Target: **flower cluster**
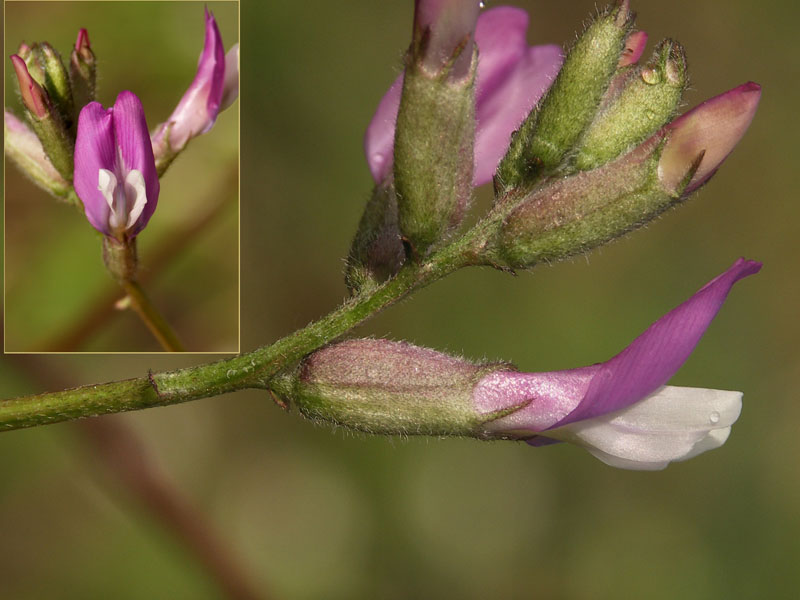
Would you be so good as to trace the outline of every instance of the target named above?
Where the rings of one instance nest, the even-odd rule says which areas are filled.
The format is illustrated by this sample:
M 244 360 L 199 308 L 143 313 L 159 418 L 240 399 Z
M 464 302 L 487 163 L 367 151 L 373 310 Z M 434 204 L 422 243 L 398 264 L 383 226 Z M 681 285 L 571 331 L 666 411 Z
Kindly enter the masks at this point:
M 238 93 L 238 44 L 234 45 L 226 58 L 220 33 L 213 15 L 205 9 L 205 41 L 196 76 L 170 117 L 150 135 L 141 101 L 132 91 L 120 92 L 113 107 L 106 108 L 94 101 L 96 84 L 96 60 L 85 28 L 79 31 L 67 69 L 56 51 L 48 43 L 23 44 L 11 60 L 16 73 L 20 92 L 32 130 L 10 113 L 5 112 L 5 131 L 10 155 L 41 186 L 60 197 L 68 196 L 72 182 L 90 224 L 106 236 L 119 242 L 133 239 L 147 224 L 157 205 L 160 176 L 192 137 L 210 131 L 219 113 L 234 101 Z
M 441 254 L 464 257 L 464 263 L 513 270 L 568 257 L 619 237 L 680 202 L 708 182 L 745 133 L 754 116 L 760 97 L 760 86 L 746 83 L 676 116 L 688 78 L 683 47 L 671 39 L 659 43 L 647 63 L 641 62 L 648 34 L 637 30 L 626 0 L 602 10 L 567 52 L 553 45 L 526 45 L 527 13 L 513 7 L 495 7 L 475 17 L 475 2 L 464 0 L 416 0 L 414 33 L 403 71 L 380 102 L 365 135 L 365 154 L 376 188 L 360 224 L 348 260 L 347 282 L 356 295 L 407 269 L 412 270 Z M 537 446 L 565 440 L 581 445 L 609 465 L 632 469 L 659 469 L 723 444 L 741 409 L 741 393 L 665 386 L 691 353 L 737 280 L 759 271 L 760 263 L 741 259 L 684 303 L 661 318 L 613 359 L 592 366 L 549 373 L 522 373 L 507 365 L 474 364 L 430 350 L 386 340 L 353 340 L 332 345 L 309 356 L 283 384 L 283 393 L 307 416 L 373 432 L 467 436 L 524 440 Z M 456 233 L 469 203 L 472 187 L 494 181 L 495 203 L 481 221 L 461 237 Z

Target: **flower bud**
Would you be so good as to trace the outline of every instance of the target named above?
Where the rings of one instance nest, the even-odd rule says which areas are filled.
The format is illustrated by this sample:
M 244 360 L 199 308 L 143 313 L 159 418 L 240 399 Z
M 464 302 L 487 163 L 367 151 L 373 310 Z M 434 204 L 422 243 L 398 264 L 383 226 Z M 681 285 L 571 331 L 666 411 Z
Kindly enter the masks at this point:
M 40 141 L 34 132 L 10 112 L 4 111 L 4 138 L 6 154 L 19 166 L 23 173 L 27 175 L 38 185 L 47 191 L 61 198 L 67 197 L 71 187 L 55 169 L 47 157 Z
M 482 248 L 484 264 L 511 269 L 530 267 L 539 262 L 556 260 L 589 250 L 639 227 L 684 199 L 708 180 L 742 137 L 753 118 L 760 96 L 760 86 L 750 82 L 710 100 L 666 125 L 639 146 L 617 159 L 593 170 L 579 172 L 569 177 L 555 178 L 515 202 L 513 194 L 507 198 L 502 222 Z
M 72 181 L 74 143 L 58 111 L 54 106 L 46 90 L 31 76 L 25 61 L 20 55 L 11 55 L 11 60 L 15 70 L 23 103 L 26 107 L 28 116 L 33 129 L 40 141 L 45 152 L 51 163 L 62 177 L 68 182 Z
M 414 254 L 424 256 L 430 248 L 442 240 L 462 219 L 471 195 L 475 125 L 475 71 L 478 63 L 472 40 L 477 19 L 478 5 L 474 0 L 418 0 L 416 5 L 413 42 L 406 58 L 406 67 L 394 141 L 394 178 L 398 201 L 398 220 L 401 233 L 408 241 Z
M 38 119 L 42 119 L 48 116 L 48 100 L 47 95 L 42 87 L 30 73 L 24 59 L 19 55 L 11 55 L 11 60 L 17 77 L 19 88 L 23 103 L 29 112 Z
M 70 57 L 70 78 L 73 91 L 74 104 L 78 111 L 84 106 L 95 99 L 96 87 L 96 58 L 91 48 L 87 30 L 83 28 L 79 30 L 76 42 Z
M 676 191 L 682 187 L 683 179 L 690 165 L 700 157 L 700 162 L 689 182 L 682 189 L 682 194 L 688 194 L 696 190 L 708 181 L 742 138 L 753 119 L 760 99 L 761 88 L 757 83 L 749 82 L 708 100 L 676 119 L 665 128 L 669 137 L 659 162 L 659 176 L 665 188 Z
M 496 185 L 502 190 L 531 184 L 543 175 L 558 168 L 594 118 L 601 101 L 618 67 L 633 20 L 626 0 L 607 8 L 591 23 L 569 51 L 555 81 L 543 99 L 513 136 L 509 150 L 498 168 Z
M 73 97 L 68 73 L 58 52 L 47 42 L 36 43 L 32 48 L 32 61 L 40 65 L 44 77 L 40 81 L 58 111 L 62 121 L 67 129 L 71 129 L 75 118 Z
M 656 49 L 652 60 L 647 66 L 630 70 L 623 87 L 594 120 L 583 136 L 574 164 L 579 171 L 593 169 L 615 158 L 654 133 L 675 114 L 687 82 L 685 57 L 682 47 L 676 42 L 665 40 Z
M 569 177 L 558 179 L 526 196 L 505 218 L 495 237 L 484 249 L 484 258 L 488 264 L 510 268 L 527 268 L 543 261 L 554 261 L 587 251 L 648 222 L 680 199 L 680 192 L 666 189 L 658 178 L 658 162 L 662 145 L 662 137 L 656 136 L 619 159 L 594 170 L 581 172 Z
M 393 275 L 399 270 L 405 259 L 405 253 L 397 221 L 397 201 L 395 191 L 390 182 L 375 186 L 373 193 L 364 210 L 347 259 L 345 282 L 352 293 L 373 288 Z
M 417 347 L 407 343 L 376 339 L 361 339 L 342 342 L 321 349 L 307 358 L 295 373 L 277 384 L 280 396 L 294 403 L 308 419 L 330 422 L 371 433 L 414 435 L 474 435 L 486 422 L 519 408 L 519 404 L 492 412 L 479 414 L 473 403 L 472 392 L 477 382 L 490 373 L 513 368 L 508 365 L 490 364 L 478 365 L 428 349 Z
M 213 14 L 206 7 L 205 14 L 205 32 L 204 43 L 195 77 L 168 119 L 157 127 L 152 136 L 152 143 L 159 175 L 163 174 L 174 159 L 184 148 L 191 139 L 199 135 L 207 133 L 213 126 L 220 111 L 234 101 L 238 94 L 238 44 L 233 46 L 226 57 L 220 32 Z

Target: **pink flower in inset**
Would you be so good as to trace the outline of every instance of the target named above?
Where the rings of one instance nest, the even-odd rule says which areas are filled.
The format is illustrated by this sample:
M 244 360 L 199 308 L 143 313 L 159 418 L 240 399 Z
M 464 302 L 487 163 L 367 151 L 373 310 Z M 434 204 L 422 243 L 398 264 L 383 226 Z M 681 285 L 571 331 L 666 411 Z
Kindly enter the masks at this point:
M 218 113 L 232 103 L 238 95 L 238 43 L 225 54 L 219 29 L 212 13 L 205 8 L 205 38 L 203 50 L 199 60 L 197 72 L 193 81 L 168 119 L 158 127 L 152 137 L 153 146 L 157 157 L 182 150 L 190 139 L 198 135 L 208 132 L 215 123 Z
M 83 203 L 87 218 L 92 226 L 102 233 L 120 240 L 133 238 L 144 228 L 155 210 L 160 188 L 150 139 L 143 109 L 139 98 L 130 91 L 123 91 L 118 96 L 113 107 L 105 109 L 97 101 L 88 104 L 80 111 L 75 151 L 74 188 Z

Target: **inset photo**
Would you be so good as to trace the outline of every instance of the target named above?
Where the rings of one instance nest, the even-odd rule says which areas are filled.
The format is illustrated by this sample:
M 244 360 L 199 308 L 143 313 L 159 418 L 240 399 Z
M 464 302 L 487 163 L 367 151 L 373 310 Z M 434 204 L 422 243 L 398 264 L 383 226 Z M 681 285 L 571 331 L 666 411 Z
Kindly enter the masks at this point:
M 240 318 L 239 103 L 239 2 L 58 2 L 18 1 L 5 3 L 4 194 L 4 349 L 6 353 L 143 352 L 238 353 Z

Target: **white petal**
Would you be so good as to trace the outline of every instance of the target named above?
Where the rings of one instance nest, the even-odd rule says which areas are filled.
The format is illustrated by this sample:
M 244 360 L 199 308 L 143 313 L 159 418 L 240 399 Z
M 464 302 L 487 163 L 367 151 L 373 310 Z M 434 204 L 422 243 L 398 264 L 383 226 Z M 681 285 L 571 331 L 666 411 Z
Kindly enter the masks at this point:
M 239 44 L 237 43 L 230 48 L 225 57 L 225 66 L 223 88 L 219 111 L 225 110 L 234 102 L 238 95 L 239 91 Z
M 135 169 L 127 174 L 125 180 L 125 193 L 128 201 L 127 204 L 131 206 L 131 200 L 133 200 L 132 207 L 129 212 L 125 229 L 131 228 L 141 214 L 147 202 L 145 181 L 141 172 Z
M 117 192 L 117 179 L 113 172 L 100 168 L 98 174 L 98 189 L 101 193 L 109 206 L 110 211 L 108 219 L 109 226 L 112 230 L 117 228 L 121 223 L 123 219 L 118 212 L 118 208 L 115 201 L 115 196 Z
M 596 457 L 610 465 L 630 469 L 663 469 L 670 461 L 685 460 L 708 450 L 721 446 L 727 438 L 731 426 L 740 415 L 742 394 L 738 392 L 665 386 L 636 404 L 616 412 L 572 424 L 547 432 L 547 436 L 584 446 Z

